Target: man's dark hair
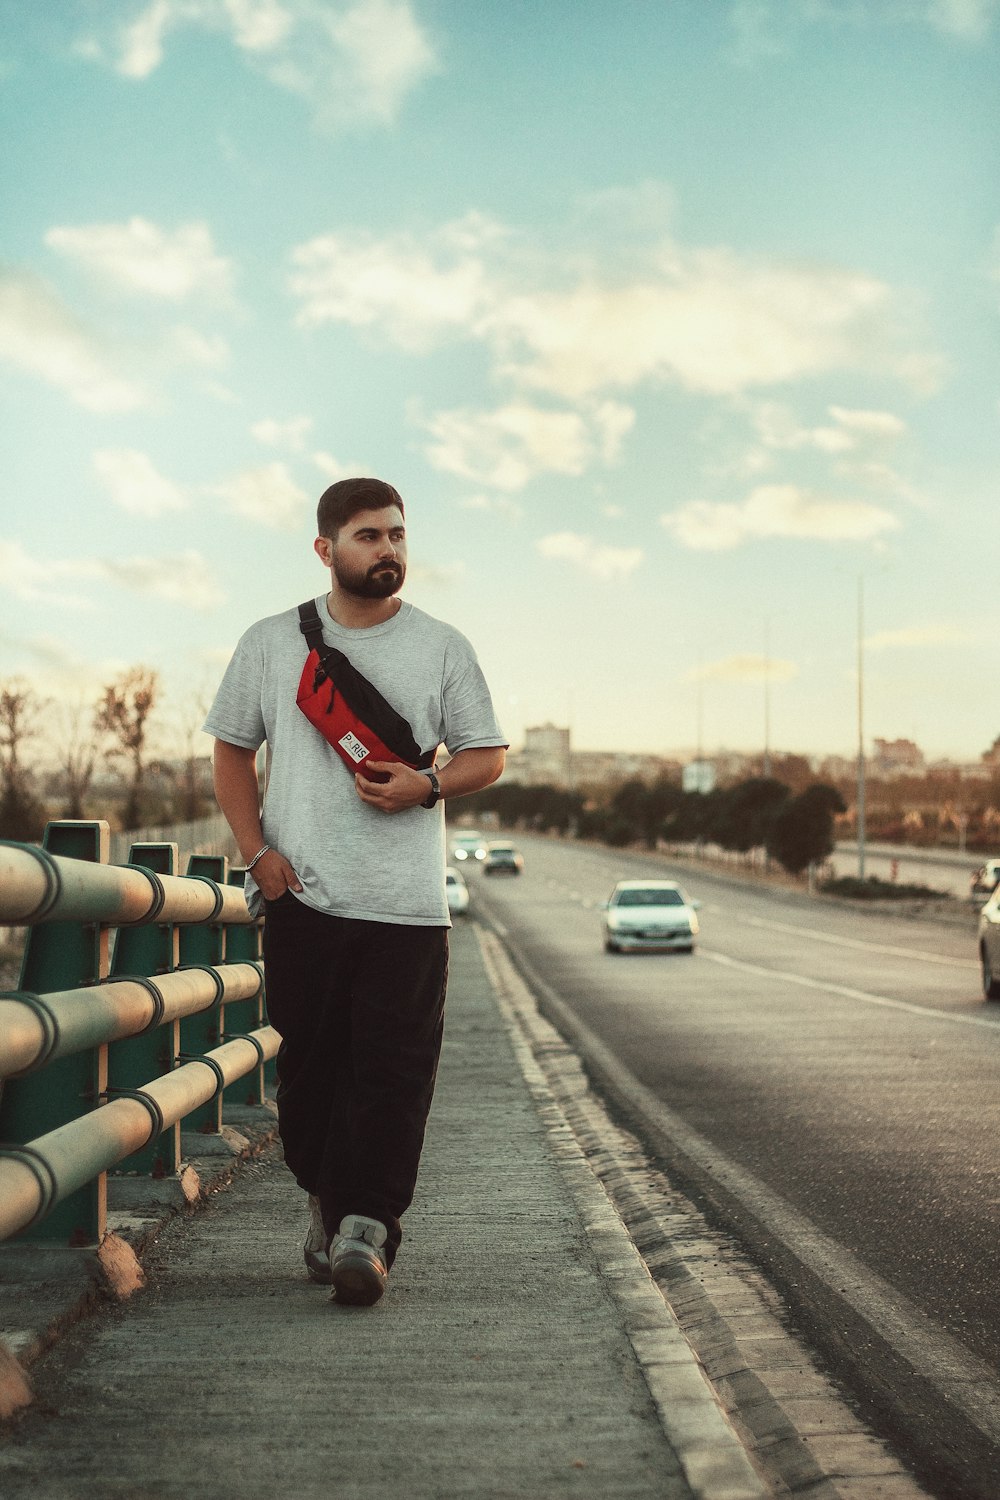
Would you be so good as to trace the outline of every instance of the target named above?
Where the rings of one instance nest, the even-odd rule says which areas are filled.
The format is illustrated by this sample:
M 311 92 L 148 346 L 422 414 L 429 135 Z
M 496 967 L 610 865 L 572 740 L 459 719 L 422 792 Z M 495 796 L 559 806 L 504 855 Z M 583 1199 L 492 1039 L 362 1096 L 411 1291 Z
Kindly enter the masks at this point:
M 396 489 L 387 482 L 372 477 L 355 477 L 336 482 L 325 491 L 319 500 L 317 512 L 318 534 L 335 540 L 340 528 L 361 511 L 396 506 L 405 515 L 402 499 Z

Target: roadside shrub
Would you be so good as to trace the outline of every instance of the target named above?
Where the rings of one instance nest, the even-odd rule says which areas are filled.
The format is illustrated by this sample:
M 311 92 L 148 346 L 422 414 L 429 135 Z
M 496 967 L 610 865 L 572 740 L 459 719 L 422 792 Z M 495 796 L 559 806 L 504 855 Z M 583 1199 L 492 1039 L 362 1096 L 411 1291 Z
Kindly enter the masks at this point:
M 821 882 L 820 889 L 825 893 L 853 899 L 870 900 L 935 899 L 948 899 L 947 893 L 923 885 L 884 881 L 873 875 L 862 880 L 856 877 L 838 877 Z

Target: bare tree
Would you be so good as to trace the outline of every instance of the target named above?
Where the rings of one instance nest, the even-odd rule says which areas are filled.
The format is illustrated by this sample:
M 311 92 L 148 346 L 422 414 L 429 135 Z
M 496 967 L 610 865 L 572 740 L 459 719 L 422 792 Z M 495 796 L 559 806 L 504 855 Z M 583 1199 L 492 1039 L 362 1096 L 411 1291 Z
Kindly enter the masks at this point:
M 0 790 L 0 836 L 28 840 L 38 836 L 44 823 L 44 810 L 31 790 L 30 775 L 21 758 L 23 743 L 38 734 L 38 720 L 46 703 L 29 686 L 17 679 L 11 679 L 0 688 L 0 772 L 2 779 Z
M 124 828 L 137 828 L 141 822 L 141 803 L 147 764 L 146 760 L 148 724 L 159 695 L 159 677 L 153 669 L 139 666 L 128 670 L 115 682 L 106 686 L 96 708 L 94 723 L 96 731 L 111 736 L 112 744 L 107 754 L 112 758 L 122 756 L 130 766 L 129 788 L 123 819 Z
M 93 713 L 81 698 L 75 705 L 68 706 L 63 717 L 63 733 L 60 748 L 60 766 L 66 793 L 65 817 L 79 819 L 85 816 L 85 800 L 93 779 L 100 750 L 100 739 Z
M 182 709 L 177 722 L 184 749 L 183 768 L 178 779 L 178 789 L 175 815 L 182 821 L 190 822 L 204 816 L 208 804 L 201 784 L 198 749 L 202 730 L 212 699 L 212 692 L 208 685 L 203 682 L 184 697 Z

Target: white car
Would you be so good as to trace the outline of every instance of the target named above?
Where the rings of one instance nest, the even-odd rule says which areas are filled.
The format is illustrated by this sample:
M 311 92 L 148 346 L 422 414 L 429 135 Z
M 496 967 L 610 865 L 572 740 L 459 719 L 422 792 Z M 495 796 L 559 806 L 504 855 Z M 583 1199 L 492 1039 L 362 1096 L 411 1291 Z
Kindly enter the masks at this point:
M 449 866 L 446 870 L 446 893 L 449 911 L 453 915 L 465 914 L 468 910 L 470 902 L 468 886 L 459 870 Z
M 978 949 L 981 967 L 982 983 L 984 998 L 988 1000 L 1000 1000 L 1000 884 L 980 911 L 978 929 Z
M 972 900 L 981 904 L 986 902 L 1000 884 L 1000 859 L 992 858 L 986 860 L 984 864 L 972 875 L 970 883 L 970 893 Z
M 676 950 L 691 953 L 699 930 L 696 912 L 699 903 L 690 901 L 680 886 L 674 881 L 622 880 L 616 885 L 604 909 L 604 945 L 606 951 L 612 953 L 653 950 Z
M 452 843 L 452 859 L 456 864 L 474 861 L 482 862 L 486 855 L 486 842 L 481 834 L 477 831 L 467 830 L 462 832 L 455 837 Z

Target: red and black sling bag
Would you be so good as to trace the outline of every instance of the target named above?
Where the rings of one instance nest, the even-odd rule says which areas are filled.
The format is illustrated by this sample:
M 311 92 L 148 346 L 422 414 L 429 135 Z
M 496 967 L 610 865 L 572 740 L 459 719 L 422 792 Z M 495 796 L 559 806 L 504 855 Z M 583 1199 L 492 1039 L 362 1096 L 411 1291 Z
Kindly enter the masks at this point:
M 417 770 L 433 767 L 435 750 L 422 752 L 414 737 L 410 724 L 386 700 L 375 686 L 354 667 L 344 653 L 326 644 L 315 600 L 298 605 L 299 625 L 309 649 L 295 700 L 299 708 L 330 744 L 352 773 L 362 770 L 373 780 L 387 780 L 386 774 L 367 770 L 367 761 L 399 761 Z

